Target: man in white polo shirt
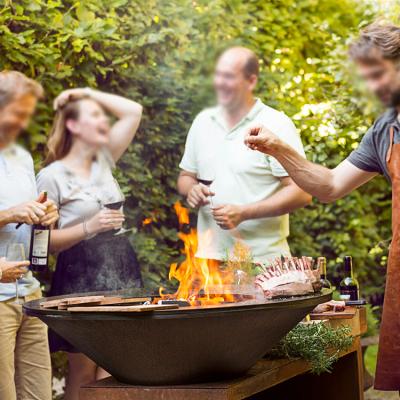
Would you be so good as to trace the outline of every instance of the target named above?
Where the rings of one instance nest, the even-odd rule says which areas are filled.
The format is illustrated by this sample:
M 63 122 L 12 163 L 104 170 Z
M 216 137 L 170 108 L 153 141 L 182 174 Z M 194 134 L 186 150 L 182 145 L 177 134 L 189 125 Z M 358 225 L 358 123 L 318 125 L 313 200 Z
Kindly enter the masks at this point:
M 178 191 L 186 197 L 190 207 L 199 208 L 198 221 L 198 257 L 219 260 L 226 259 L 233 249 L 235 243 L 238 239 L 248 246 L 255 262 L 264 262 L 272 257 L 290 254 L 287 238 L 289 234 L 289 213 L 298 208 L 305 206 L 311 201 L 311 197 L 297 186 L 288 175 L 284 168 L 272 157 L 248 150 L 243 142 L 247 129 L 257 123 L 266 125 L 303 156 L 304 152 L 300 138 L 292 121 L 283 113 L 263 104 L 261 100 L 255 98 L 253 92 L 257 83 L 259 68 L 257 56 L 250 50 L 242 47 L 234 47 L 225 51 L 218 60 L 215 71 L 214 84 L 218 106 L 203 111 L 196 117 L 188 134 L 185 150 L 180 166 L 182 170 L 178 179 Z M 198 181 L 214 181 L 209 188 Z

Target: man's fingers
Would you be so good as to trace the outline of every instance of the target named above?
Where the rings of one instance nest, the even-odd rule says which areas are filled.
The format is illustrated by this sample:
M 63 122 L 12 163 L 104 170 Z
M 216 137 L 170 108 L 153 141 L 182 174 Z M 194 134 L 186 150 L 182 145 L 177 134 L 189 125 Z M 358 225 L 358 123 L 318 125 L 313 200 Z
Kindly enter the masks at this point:
M 187 199 L 187 201 L 190 207 L 192 208 L 196 208 L 195 202 L 194 204 L 191 200 Z
M 41 208 L 34 205 L 32 205 L 31 209 L 37 217 L 41 218 L 45 216 L 46 214 L 45 210 L 41 209 Z
M 209 196 L 213 196 L 216 194 L 210 190 L 210 188 L 204 185 L 201 185 L 201 190 L 203 195 L 208 197 Z
M 28 210 L 26 218 L 26 222 L 29 224 L 36 224 L 36 223 L 40 222 L 40 218 L 38 217 L 37 216 L 33 210 Z
M 262 142 L 263 139 L 261 137 L 257 136 L 249 136 L 247 139 L 247 143 L 250 145 L 256 145 Z
M 256 126 L 251 128 L 249 133 L 251 137 L 252 136 L 256 136 L 261 132 L 262 128 L 261 126 Z

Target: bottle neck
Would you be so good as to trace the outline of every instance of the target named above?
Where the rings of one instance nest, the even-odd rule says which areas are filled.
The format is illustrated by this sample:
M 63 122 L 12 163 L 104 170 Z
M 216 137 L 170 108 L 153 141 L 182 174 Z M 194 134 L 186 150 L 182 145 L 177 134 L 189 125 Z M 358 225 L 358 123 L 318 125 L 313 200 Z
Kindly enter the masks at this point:
M 346 256 L 344 260 L 344 271 L 346 276 L 353 277 L 352 259 L 350 256 Z
M 325 278 L 327 273 L 326 270 L 326 261 L 325 257 L 319 257 L 318 260 L 318 267 L 320 274 L 322 278 Z

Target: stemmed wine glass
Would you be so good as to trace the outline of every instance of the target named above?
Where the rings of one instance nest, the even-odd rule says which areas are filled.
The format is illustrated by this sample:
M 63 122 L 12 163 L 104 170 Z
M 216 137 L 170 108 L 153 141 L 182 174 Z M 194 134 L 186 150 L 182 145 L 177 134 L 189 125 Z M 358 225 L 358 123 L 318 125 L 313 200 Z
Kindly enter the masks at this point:
M 104 201 L 102 202 L 102 206 L 109 209 L 114 210 L 121 210 L 125 202 L 125 197 L 118 183 L 116 182 L 115 188 L 116 190 L 104 193 Z M 129 230 L 122 227 L 113 235 L 120 235 L 128 232 Z
M 26 261 L 25 250 L 25 248 L 23 244 L 19 243 L 12 243 L 7 245 L 6 252 L 6 257 L 7 261 Z M 15 280 L 16 295 L 16 299 L 13 304 L 17 304 L 22 305 L 24 301 L 19 298 L 18 283 L 18 279 Z
M 210 164 L 208 164 L 202 168 L 201 172 L 197 177 L 198 182 L 206 186 L 210 191 L 210 188 L 212 184 L 215 180 L 215 171 Z M 209 196 L 211 209 L 212 208 L 214 207 L 212 197 L 214 196 Z

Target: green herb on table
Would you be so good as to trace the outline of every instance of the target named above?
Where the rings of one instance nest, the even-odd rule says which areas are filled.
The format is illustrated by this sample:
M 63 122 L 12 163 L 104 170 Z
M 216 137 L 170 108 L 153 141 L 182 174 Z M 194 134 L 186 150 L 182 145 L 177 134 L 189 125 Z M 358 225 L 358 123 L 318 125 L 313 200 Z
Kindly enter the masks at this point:
M 269 355 L 275 357 L 298 358 L 302 358 L 308 361 L 311 366 L 311 373 L 320 374 L 324 372 L 330 372 L 334 363 L 338 360 L 340 353 L 346 351 L 352 346 L 353 338 L 350 334 L 352 330 L 347 326 L 342 326 L 338 328 L 333 328 L 323 323 L 317 323 L 305 324 L 301 323 L 292 330 L 287 335 Z

